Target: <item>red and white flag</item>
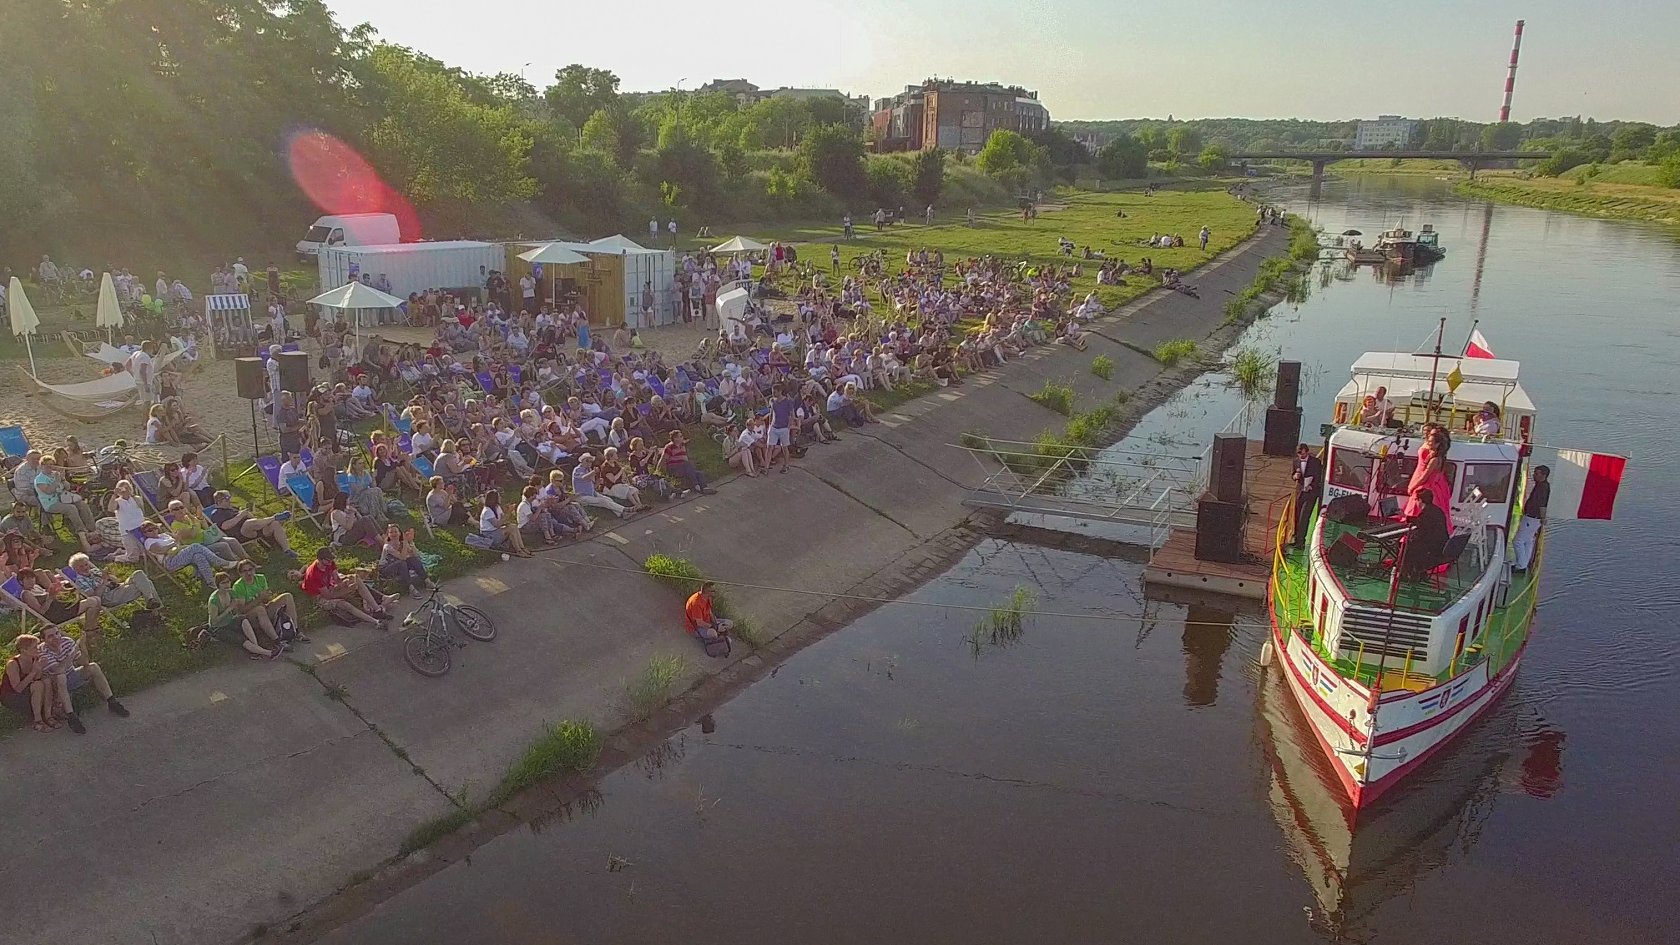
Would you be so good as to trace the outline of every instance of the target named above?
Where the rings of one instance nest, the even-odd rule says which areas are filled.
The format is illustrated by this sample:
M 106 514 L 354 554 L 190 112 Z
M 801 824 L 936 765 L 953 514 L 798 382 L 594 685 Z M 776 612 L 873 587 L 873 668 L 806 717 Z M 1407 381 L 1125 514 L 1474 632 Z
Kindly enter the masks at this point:
M 1472 331 L 1463 354 L 1463 358 L 1472 358 L 1491 359 L 1496 358 L 1488 342 L 1478 328 Z
M 1549 480 L 1551 490 L 1548 508 L 1549 514 L 1560 518 L 1591 520 L 1610 520 L 1627 461 L 1624 456 L 1559 449 L 1556 462 L 1552 465 Z

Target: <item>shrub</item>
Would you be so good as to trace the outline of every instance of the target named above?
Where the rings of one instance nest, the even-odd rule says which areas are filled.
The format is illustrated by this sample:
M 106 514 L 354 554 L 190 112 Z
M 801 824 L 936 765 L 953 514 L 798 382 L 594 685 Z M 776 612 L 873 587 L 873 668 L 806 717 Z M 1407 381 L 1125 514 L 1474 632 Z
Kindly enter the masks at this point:
M 1091 363 L 1091 373 L 1103 380 L 1110 380 L 1114 369 L 1114 361 L 1108 355 L 1098 355 Z
M 678 589 L 685 595 L 695 592 L 703 581 L 703 576 L 697 567 L 685 559 L 659 554 L 652 554 L 645 560 L 644 567 L 647 572 Z
M 489 806 L 497 806 L 524 790 L 551 776 L 584 772 L 593 767 L 601 751 L 602 738 L 590 723 L 567 720 L 548 727 L 509 768 L 489 802 Z
M 1036 402 L 1065 416 L 1072 415 L 1074 399 L 1074 392 L 1070 386 L 1055 384 L 1047 380 L 1040 391 L 1029 396 Z
M 1179 339 L 1160 343 L 1152 353 L 1154 358 L 1162 364 L 1169 367 L 1188 357 L 1193 357 L 1197 352 L 1197 346 L 1195 342 L 1187 339 Z

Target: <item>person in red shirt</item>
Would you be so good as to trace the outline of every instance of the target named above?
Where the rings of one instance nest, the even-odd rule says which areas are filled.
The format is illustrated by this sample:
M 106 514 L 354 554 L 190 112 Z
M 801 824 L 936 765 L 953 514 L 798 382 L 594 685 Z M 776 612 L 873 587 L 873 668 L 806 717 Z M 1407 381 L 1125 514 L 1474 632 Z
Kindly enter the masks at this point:
M 322 608 L 341 620 L 353 623 L 366 623 L 383 627 L 387 627 L 391 618 L 387 608 L 396 599 L 393 595 L 377 596 L 358 576 L 342 575 L 337 568 L 335 555 L 331 548 L 323 547 L 317 551 L 315 559 L 298 575 L 303 592 L 317 600 Z
M 677 478 L 682 485 L 684 491 L 694 489 L 706 494 L 713 494 L 715 490 L 708 488 L 704 477 L 689 458 L 685 436 L 681 430 L 672 430 L 669 442 L 663 449 L 664 465 L 667 473 Z
M 713 601 L 715 594 L 714 583 L 709 581 L 702 583 L 701 588 L 688 598 L 685 608 L 685 618 L 688 632 L 706 642 L 712 642 L 727 636 L 734 623 L 730 620 L 716 617 L 713 611 Z

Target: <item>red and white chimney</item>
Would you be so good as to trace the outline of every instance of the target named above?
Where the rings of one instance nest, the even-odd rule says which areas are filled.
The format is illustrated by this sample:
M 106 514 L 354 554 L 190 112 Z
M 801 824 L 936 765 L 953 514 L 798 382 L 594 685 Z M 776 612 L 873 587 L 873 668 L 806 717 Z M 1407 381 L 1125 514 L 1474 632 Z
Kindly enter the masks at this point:
M 1524 27 L 1524 21 L 1519 19 L 1516 23 L 1514 41 L 1510 56 L 1507 77 L 1505 81 L 1503 100 L 1499 115 L 1499 123 L 1508 123 L 1510 113 L 1518 62 Z

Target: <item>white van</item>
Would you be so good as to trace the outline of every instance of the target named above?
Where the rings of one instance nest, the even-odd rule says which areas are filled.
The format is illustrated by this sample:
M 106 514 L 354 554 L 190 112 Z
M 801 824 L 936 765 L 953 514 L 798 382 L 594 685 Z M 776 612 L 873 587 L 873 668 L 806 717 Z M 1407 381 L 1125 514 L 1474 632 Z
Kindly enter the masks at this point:
M 396 244 L 402 242 L 397 216 L 389 213 L 359 213 L 321 216 L 312 225 L 304 238 L 295 245 L 300 259 L 308 260 L 318 255 L 323 246 L 359 246 Z

